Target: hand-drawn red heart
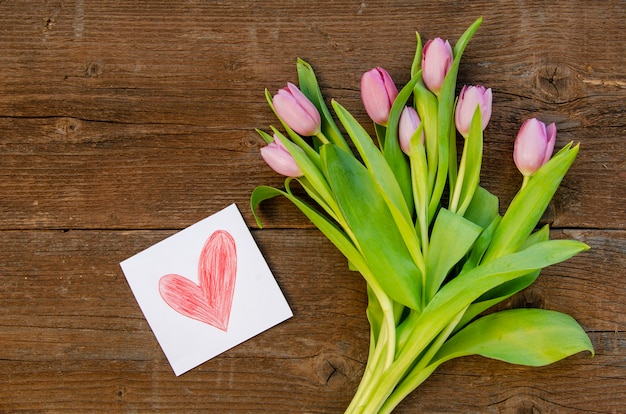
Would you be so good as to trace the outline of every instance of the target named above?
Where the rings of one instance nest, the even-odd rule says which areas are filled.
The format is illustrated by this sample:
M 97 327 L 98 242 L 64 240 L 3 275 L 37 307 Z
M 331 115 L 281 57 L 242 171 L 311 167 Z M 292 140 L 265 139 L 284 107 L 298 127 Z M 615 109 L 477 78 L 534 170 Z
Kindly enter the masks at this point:
M 235 241 L 227 231 L 219 230 L 213 233 L 203 247 L 198 264 L 198 284 L 178 274 L 169 274 L 162 277 L 159 282 L 159 292 L 164 301 L 173 309 L 183 315 L 203 322 L 213 326 L 223 331 L 227 331 L 231 310 L 236 277 L 237 261 Z

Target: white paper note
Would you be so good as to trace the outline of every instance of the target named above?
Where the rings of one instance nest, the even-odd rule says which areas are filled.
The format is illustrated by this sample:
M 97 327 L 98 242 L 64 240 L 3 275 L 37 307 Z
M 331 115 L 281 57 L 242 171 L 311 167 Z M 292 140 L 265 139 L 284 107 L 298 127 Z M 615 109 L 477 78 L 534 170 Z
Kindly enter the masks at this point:
M 177 376 L 291 317 L 292 312 L 235 204 L 154 245 L 130 258 L 120 264 L 130 286 L 148 322 L 174 371 Z

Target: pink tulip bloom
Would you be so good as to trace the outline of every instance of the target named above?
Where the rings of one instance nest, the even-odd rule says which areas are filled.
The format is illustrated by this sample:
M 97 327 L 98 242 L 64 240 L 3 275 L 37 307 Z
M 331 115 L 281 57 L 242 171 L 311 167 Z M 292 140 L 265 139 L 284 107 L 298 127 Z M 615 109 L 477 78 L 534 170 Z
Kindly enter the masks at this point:
M 448 40 L 445 41 L 440 38 L 436 38 L 428 41 L 423 48 L 422 63 L 422 77 L 427 88 L 432 92 L 438 95 L 444 82 L 445 78 L 453 63 L 453 52 Z
M 554 122 L 547 126 L 542 122 L 534 118 L 527 120 L 523 123 L 515 140 L 513 156 L 515 164 L 521 173 L 525 176 L 531 176 L 543 165 L 551 158 L 556 139 L 556 127 Z
M 379 67 L 377 67 L 363 74 L 361 81 L 361 94 L 363 103 L 367 113 L 374 122 L 381 125 L 387 124 L 391 108 L 395 99 L 398 95 L 398 91 L 391 77 L 387 71 Z
M 279 117 L 292 129 L 299 134 L 305 136 L 313 136 L 319 134 L 321 127 L 321 118 L 317 109 L 314 105 L 295 85 L 288 83 L 287 87 L 280 89 L 272 100 L 273 105 Z
M 420 119 L 416 110 L 412 107 L 406 106 L 403 110 L 400 117 L 398 133 L 400 146 L 402 150 L 406 155 L 410 155 L 410 142 L 413 135 L 420 125 Z M 424 135 L 422 131 L 421 140 L 424 141 Z
M 472 119 L 477 106 L 479 106 L 481 112 L 482 130 L 484 130 L 489 122 L 492 110 L 492 92 L 490 88 L 486 90 L 482 85 L 472 86 L 465 85 L 460 92 L 455 114 L 455 121 L 457 129 L 464 137 L 468 137 Z
M 266 146 L 260 149 L 261 155 L 267 164 L 277 173 L 289 177 L 294 177 L 294 178 L 302 176 L 303 174 L 293 157 L 282 143 L 274 135 L 274 141 Z

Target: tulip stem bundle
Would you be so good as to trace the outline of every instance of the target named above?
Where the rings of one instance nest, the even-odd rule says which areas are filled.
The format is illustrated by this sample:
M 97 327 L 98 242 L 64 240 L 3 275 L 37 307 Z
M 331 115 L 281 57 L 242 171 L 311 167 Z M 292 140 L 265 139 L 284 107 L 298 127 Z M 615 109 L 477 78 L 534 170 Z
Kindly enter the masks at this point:
M 282 195 L 294 203 L 345 256 L 351 269 L 360 272 L 367 284 L 368 304 L 366 312 L 370 325 L 370 351 L 361 382 L 346 413 L 389 413 L 445 361 L 462 356 L 476 354 L 512 363 L 533 366 L 545 365 L 593 347 L 583 328 L 569 315 L 542 309 L 513 309 L 483 315 L 485 311 L 532 284 L 542 268 L 561 262 L 589 247 L 574 240 L 549 240 L 548 226 L 535 230 L 542 214 L 577 155 L 578 147 L 569 143 L 552 157 L 557 127 L 532 119 L 524 123 L 515 141 L 514 161 L 524 176 L 523 185 L 502 216 L 497 197 L 479 185 L 483 146 L 483 133 L 491 114 L 491 90 L 480 86 L 466 86 L 455 96 L 457 75 L 462 53 L 483 20 L 479 19 L 460 37 L 453 50 L 448 42 L 435 38 L 422 47 L 419 35 L 409 83 L 398 91 L 386 70 L 377 67 L 364 74 L 361 83 L 363 103 L 375 125 L 376 141 L 342 105 L 333 100 L 329 110 L 310 64 L 297 60 L 299 88 L 292 84 L 273 95 L 266 91 L 266 99 L 287 132 L 272 127 L 272 134 L 258 131 L 267 144 L 260 153 L 273 170 L 287 177 L 284 190 L 259 185 L 251 195 L 251 206 L 260 227 L 256 209 L 263 200 Z M 311 198 L 307 202 L 295 196 L 290 188 L 295 180 Z M 463 140 L 461 159 L 457 165 L 457 130 Z M 447 209 L 443 204 L 447 188 Z

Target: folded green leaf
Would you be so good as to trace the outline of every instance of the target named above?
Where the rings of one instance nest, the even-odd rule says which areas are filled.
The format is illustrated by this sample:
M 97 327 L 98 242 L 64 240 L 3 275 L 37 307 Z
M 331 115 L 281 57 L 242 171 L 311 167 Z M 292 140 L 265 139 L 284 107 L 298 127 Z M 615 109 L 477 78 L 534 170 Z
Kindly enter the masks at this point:
M 491 245 L 485 254 L 484 261 L 489 261 L 506 254 L 518 250 L 536 226 L 566 173 L 572 164 L 578 152 L 579 145 L 572 147 L 569 143 L 533 175 L 527 185 L 519 191 L 512 201 L 494 234 Z
M 491 241 L 494 232 L 501 218 L 498 214 L 492 221 L 481 233 L 469 253 L 460 273 L 468 271 L 478 266 Z
M 484 311 L 516 294 L 532 284 L 540 274 L 540 269 L 525 275 L 504 283 L 494 288 L 480 296 L 476 301 L 469 306 L 462 320 L 458 325 L 459 329 Z M 482 243 L 482 238 L 494 228 L 499 224 L 499 217 L 490 227 L 483 232 L 475 244 L 471 254 L 466 263 L 467 267 L 464 267 L 463 272 L 475 267 L 480 261 L 480 256 L 473 250 L 479 248 L 484 252 L 485 248 L 477 245 Z M 522 250 L 531 246 L 536 243 L 543 242 L 549 240 L 549 227 L 545 225 L 542 229 L 532 234 L 522 246 Z M 478 257 L 474 257 L 475 253 Z
M 277 196 L 284 196 L 303 212 L 311 221 L 339 250 L 362 274 L 366 281 L 376 283 L 372 280 L 368 280 L 370 273 L 363 257 L 356 248 L 345 233 L 323 215 L 290 193 L 268 186 L 258 186 L 253 191 L 251 195 L 251 208 L 259 227 L 262 227 L 260 219 L 257 214 L 256 211 L 261 202 Z
M 380 412 L 389 413 L 405 397 L 416 388 L 443 363 L 454 358 L 476 354 L 516 364 L 532 366 L 546 365 L 583 351 L 594 353 L 593 347 L 587 335 L 574 319 L 567 315 L 552 311 L 537 309 L 513 309 L 499 312 L 482 318 L 471 324 L 447 341 L 427 366 L 422 369 L 414 369 L 399 383 L 394 391 L 384 404 Z
M 455 137 L 453 115 L 457 76 L 461 58 L 466 46 L 482 22 L 482 18 L 479 18 L 468 28 L 457 42 L 454 48 L 454 58 L 453 63 L 446 76 L 440 92 L 438 104 L 438 121 L 437 132 L 438 152 L 439 156 L 437 173 L 433 189 L 433 194 L 431 198 L 431 204 L 429 207 L 429 214 L 432 218 L 434 214 L 444 189 L 448 174 L 449 164 L 456 161 L 456 157 L 450 157 L 450 149 Z
M 332 105 L 341 123 L 350 137 L 378 188 L 390 211 L 408 249 L 413 254 L 414 260 L 418 266 L 424 261 L 420 254 L 419 241 L 412 222 L 411 213 L 407 205 L 396 177 L 380 151 L 376 146 L 367 132 L 346 109 L 337 102 L 333 100 Z
M 576 321 L 569 315 L 549 310 L 524 308 L 502 311 L 482 317 L 460 331 L 445 343 L 433 360 L 433 364 L 439 364 L 444 361 L 457 357 L 475 354 L 515 364 L 531 366 L 541 366 L 550 364 L 582 351 L 589 351 L 593 354 L 594 350 L 589 337 Z
M 420 77 L 414 77 L 401 89 L 392 106 L 390 113 L 384 142 L 383 153 L 401 188 L 407 205 L 412 212 L 413 208 L 413 199 L 411 189 L 411 180 L 409 164 L 405 156 L 400 147 L 398 139 L 398 126 L 401 113 L 413 91 L 413 88 Z
M 457 178 L 457 188 L 459 189 L 458 200 L 458 207 L 452 210 L 463 216 L 472 200 L 480 179 L 480 172 L 482 164 L 483 136 L 480 107 L 477 107 L 471 122 L 470 132 L 464 143 L 464 148 L 461 161 L 463 168 L 462 172 L 463 176 L 461 178 L 461 170 Z
M 416 76 L 417 72 L 421 70 L 422 56 L 422 43 L 421 38 L 418 32 L 416 32 L 416 50 L 412 64 L 411 69 L 411 77 L 412 77 Z
M 417 349 L 425 347 L 456 315 L 485 293 L 505 283 L 551 265 L 563 261 L 588 248 L 584 243 L 571 240 L 550 240 L 537 243 L 524 250 L 501 257 L 490 262 L 479 266 L 458 276 L 443 286 L 424 310 L 414 327 L 411 339 L 409 343 Z
M 436 96 L 429 91 L 424 84 L 422 78 L 415 84 L 414 93 L 416 108 L 423 126 L 428 164 L 428 191 L 429 197 L 432 192 L 438 165 L 438 137 L 437 133 L 438 121 L 438 104 Z M 420 71 L 417 76 L 422 76 Z
M 499 202 L 498 197 L 494 195 L 484 188 L 478 185 L 472 199 L 472 200 L 464 214 L 464 217 L 476 224 L 484 228 L 490 225 L 499 214 Z
M 326 174 L 342 214 L 355 238 L 358 249 L 362 252 L 370 268 L 384 291 L 394 300 L 414 309 L 420 309 L 420 285 L 421 275 L 407 248 L 383 197 L 378 190 L 377 185 L 364 165 L 354 158 L 353 154 L 348 154 L 332 144 L 322 146 L 320 153 L 326 169 Z
M 433 227 L 427 259 L 426 300 L 428 301 L 433 298 L 450 270 L 457 263 L 465 256 L 481 233 L 483 229 L 475 224 L 459 215 L 442 208 L 438 214 Z

